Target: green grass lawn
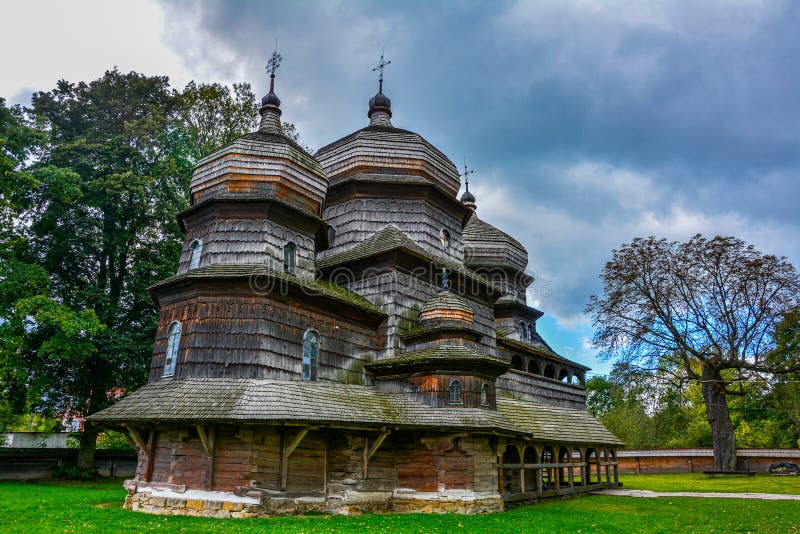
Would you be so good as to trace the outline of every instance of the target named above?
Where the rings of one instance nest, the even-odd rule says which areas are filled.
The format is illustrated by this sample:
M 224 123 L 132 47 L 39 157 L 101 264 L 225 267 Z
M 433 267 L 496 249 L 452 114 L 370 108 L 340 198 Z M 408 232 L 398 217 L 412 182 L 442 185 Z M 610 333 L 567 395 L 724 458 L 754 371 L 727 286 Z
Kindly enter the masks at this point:
M 771 476 L 767 474 L 759 474 L 753 477 L 738 475 L 729 475 L 712 477 L 698 473 L 688 473 L 684 474 L 641 474 L 621 475 L 620 480 L 623 484 L 623 489 L 641 489 L 670 492 L 679 491 L 710 492 L 761 493 L 790 494 L 800 494 L 800 476 Z
M 262 519 L 215 519 L 157 516 L 121 510 L 124 493 L 118 480 L 89 483 L 75 483 L 59 481 L 24 482 L 0 481 L 0 531 L 32 533 L 47 532 L 277 532 L 284 534 L 299 532 L 415 532 L 421 533 L 488 532 L 646 532 L 650 533 L 667 532 L 768 532 L 783 533 L 800 531 L 800 507 L 796 502 L 717 499 L 644 499 L 598 496 L 553 500 L 514 508 L 504 513 L 477 516 L 439 515 L 367 515 L 351 517 L 327 516 Z M 625 477 L 626 485 L 649 478 Z M 654 478 L 649 488 L 663 483 Z

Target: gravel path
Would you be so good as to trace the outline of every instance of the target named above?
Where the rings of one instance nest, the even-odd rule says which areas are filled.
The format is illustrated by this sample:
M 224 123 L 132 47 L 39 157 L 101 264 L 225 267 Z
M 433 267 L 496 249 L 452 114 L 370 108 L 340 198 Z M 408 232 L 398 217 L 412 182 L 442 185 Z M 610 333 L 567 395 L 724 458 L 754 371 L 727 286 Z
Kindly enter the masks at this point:
M 794 494 L 745 493 L 715 492 L 657 492 L 646 490 L 607 489 L 593 492 L 593 494 L 645 498 L 668 497 L 683 497 L 716 498 L 752 499 L 773 500 L 800 500 L 800 495 Z

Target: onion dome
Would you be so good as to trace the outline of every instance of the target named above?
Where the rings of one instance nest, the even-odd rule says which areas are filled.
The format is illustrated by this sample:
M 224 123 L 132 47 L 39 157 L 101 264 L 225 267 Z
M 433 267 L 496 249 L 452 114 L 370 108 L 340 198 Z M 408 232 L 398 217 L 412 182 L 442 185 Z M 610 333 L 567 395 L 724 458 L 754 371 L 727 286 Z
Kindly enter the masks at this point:
M 277 96 L 274 91 L 275 73 L 283 57 L 275 51 L 267 64 L 267 70 L 270 74 L 270 88 L 269 93 L 262 98 L 260 111 L 261 119 L 259 127 L 259 132 L 276 133 L 282 133 L 280 117 L 282 113 L 280 109 L 280 100 Z
M 467 326 L 473 324 L 474 314 L 467 300 L 463 297 L 446 290 L 436 294 L 427 301 L 423 306 L 420 313 L 419 321 L 421 327 L 435 326 L 443 324 L 462 323 Z
M 315 217 L 320 217 L 328 185 L 328 178 L 319 162 L 297 143 L 285 135 L 281 127 L 280 100 L 275 93 L 275 72 L 283 58 L 275 51 L 267 64 L 267 71 L 270 75 L 270 88 L 268 94 L 262 98 L 261 119 L 258 131 L 245 134 L 206 155 L 196 164 L 190 183 L 191 203 L 195 205 L 211 199 L 246 199 L 257 200 L 272 199 L 288 205 Z
M 370 124 L 389 123 L 385 125 L 391 126 L 389 120 L 392 116 L 391 107 L 391 100 L 380 91 L 370 99 L 369 104 L 368 116 L 370 119 Z M 372 116 L 379 113 L 379 116 L 374 117 Z

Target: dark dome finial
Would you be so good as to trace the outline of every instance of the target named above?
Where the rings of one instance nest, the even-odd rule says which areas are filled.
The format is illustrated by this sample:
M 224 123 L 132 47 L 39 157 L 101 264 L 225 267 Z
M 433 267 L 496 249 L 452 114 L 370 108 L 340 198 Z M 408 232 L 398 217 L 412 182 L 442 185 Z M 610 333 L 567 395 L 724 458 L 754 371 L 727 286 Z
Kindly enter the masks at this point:
M 276 41 L 276 48 L 266 65 L 266 70 L 270 75 L 270 88 L 269 93 L 262 98 L 260 111 L 261 119 L 259 131 L 269 132 L 277 132 L 281 131 L 281 124 L 280 117 L 281 113 L 280 106 L 280 100 L 277 96 L 274 91 L 275 74 L 282 60 L 282 56 L 277 51 L 277 39 Z
M 379 71 L 379 90 L 377 94 L 369 100 L 369 105 L 368 116 L 370 119 L 370 125 L 392 126 L 390 120 L 392 115 L 391 108 L 391 101 L 382 91 L 384 68 L 392 62 L 389 60 L 385 60 L 383 51 L 378 65 L 371 70 L 375 71 Z
M 468 169 L 465 161 L 464 167 L 464 171 L 461 175 L 465 181 L 465 191 L 462 195 L 460 199 L 461 203 L 474 211 L 476 210 L 476 198 L 469 190 L 469 185 L 468 176 L 474 172 L 474 169 Z

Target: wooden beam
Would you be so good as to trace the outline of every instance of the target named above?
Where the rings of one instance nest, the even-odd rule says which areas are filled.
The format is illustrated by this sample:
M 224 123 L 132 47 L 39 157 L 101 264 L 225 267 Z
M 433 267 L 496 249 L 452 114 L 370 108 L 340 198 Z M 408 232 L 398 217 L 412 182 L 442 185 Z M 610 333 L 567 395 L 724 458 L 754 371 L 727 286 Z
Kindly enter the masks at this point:
M 148 439 L 146 453 L 147 458 L 144 475 L 144 481 L 150 482 L 152 478 L 152 474 L 155 462 L 156 434 L 156 429 L 151 427 Z
M 364 438 L 363 456 L 362 463 L 362 479 L 367 479 L 368 475 L 368 463 L 371 458 L 379 448 L 391 432 L 382 427 L 380 433 L 371 446 L 369 446 L 367 437 Z
M 205 482 L 205 489 L 210 491 L 213 487 L 215 463 L 216 428 L 210 425 L 207 431 L 202 425 L 197 425 L 196 427 L 207 456 L 207 462 Z
M 206 431 L 205 427 L 198 425 L 196 427 L 201 441 L 207 455 L 211 456 L 214 454 L 215 446 L 214 440 L 215 442 L 214 428 L 210 427 L 209 431 Z
M 389 436 L 390 432 L 389 430 L 382 430 L 376 439 L 370 447 L 367 453 L 367 459 L 369 460 L 375 453 L 380 447 L 388 436 Z
M 285 430 L 282 433 L 281 445 L 280 472 L 280 489 L 285 490 L 287 486 L 288 470 L 288 460 L 291 455 L 312 428 L 308 427 L 300 430 L 291 442 L 287 443 L 287 438 Z
M 143 453 L 147 456 L 149 452 L 147 447 L 138 430 L 126 424 L 124 425 L 127 430 L 137 446 L 141 449 Z

